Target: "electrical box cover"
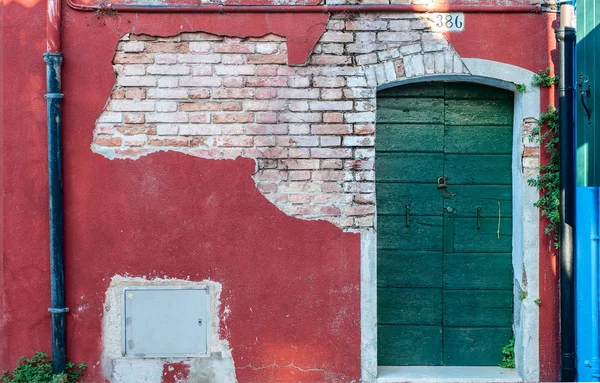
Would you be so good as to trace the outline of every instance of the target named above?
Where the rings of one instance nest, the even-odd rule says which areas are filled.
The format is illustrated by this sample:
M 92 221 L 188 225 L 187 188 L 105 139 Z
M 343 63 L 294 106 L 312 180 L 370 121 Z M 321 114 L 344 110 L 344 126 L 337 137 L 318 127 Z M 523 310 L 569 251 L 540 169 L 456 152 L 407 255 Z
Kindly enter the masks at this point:
M 195 356 L 201 354 L 206 354 L 209 322 L 209 296 L 207 287 L 153 287 L 130 287 L 124 288 L 123 323 L 123 355 L 133 357 L 168 357 Z

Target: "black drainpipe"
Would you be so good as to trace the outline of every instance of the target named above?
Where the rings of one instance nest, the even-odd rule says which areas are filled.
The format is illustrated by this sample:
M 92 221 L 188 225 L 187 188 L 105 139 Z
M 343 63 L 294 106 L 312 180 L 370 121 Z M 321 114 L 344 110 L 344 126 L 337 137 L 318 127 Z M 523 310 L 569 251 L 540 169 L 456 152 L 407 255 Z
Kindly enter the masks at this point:
M 575 323 L 574 266 L 575 210 L 575 150 L 574 127 L 574 100 L 573 61 L 575 34 L 575 28 L 562 24 L 555 32 L 558 41 L 559 57 L 559 108 L 560 150 L 560 227 L 559 231 L 560 251 L 560 323 L 561 345 L 561 381 L 575 381 L 576 376 L 575 359 Z
M 54 375 L 64 372 L 66 363 L 65 328 L 65 315 L 68 310 L 65 305 L 64 280 L 64 231 L 61 151 L 62 153 L 61 136 L 62 123 L 61 106 L 61 100 L 64 96 L 61 92 L 61 67 L 63 59 L 62 52 L 46 52 L 43 57 L 46 64 L 47 92 L 45 96 L 47 100 L 48 157 L 50 236 L 51 308 L 47 309 L 52 315 L 52 358 Z

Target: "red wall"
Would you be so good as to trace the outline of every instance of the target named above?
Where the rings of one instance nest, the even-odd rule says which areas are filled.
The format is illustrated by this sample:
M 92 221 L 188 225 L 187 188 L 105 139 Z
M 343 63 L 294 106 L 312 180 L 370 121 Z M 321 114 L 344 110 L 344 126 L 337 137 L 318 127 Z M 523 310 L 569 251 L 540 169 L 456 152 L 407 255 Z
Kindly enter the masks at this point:
M 94 122 L 102 110 L 115 80 L 111 61 L 118 38 L 130 31 L 173 36 L 183 28 L 237 36 L 260 35 L 270 32 L 291 36 L 290 50 L 297 58 L 308 52 L 323 29 L 306 36 L 306 31 L 324 22 L 325 15 L 159 15 L 127 14 L 106 17 L 64 9 L 63 23 L 64 165 L 67 306 L 72 310 L 67 316 L 69 360 L 87 362 L 90 367 L 85 377 L 87 382 L 100 382 L 101 326 L 104 296 L 112 275 L 128 273 L 133 276 L 210 279 L 223 283 L 222 308 L 229 306 L 231 313 L 221 331 L 231 344 L 240 382 L 261 382 L 273 380 L 346 382 L 360 377 L 360 350 L 359 235 L 344 233 L 329 223 L 303 221 L 286 216 L 259 193 L 251 177 L 255 169 L 253 160 L 218 161 L 201 159 L 172 152 L 155 154 L 136 160 L 109 160 L 90 151 Z M 36 350 L 49 351 L 50 340 L 47 189 L 46 156 L 45 69 L 42 54 L 45 50 L 45 3 L 10 2 L 4 5 L 3 45 L 3 210 L 2 317 L 1 368 L 11 368 L 20 355 L 30 355 Z M 546 15 L 503 16 L 473 15 L 465 33 L 448 35 L 461 57 L 477 57 L 506 62 L 536 71 L 548 67 L 550 44 Z M 546 380 L 557 377 L 552 369 L 556 338 L 546 338 L 557 330 L 556 312 L 542 295 L 541 360 Z M 542 250 L 541 282 L 550 302 L 555 295 L 555 277 L 546 266 L 549 254 Z M 327 371 L 302 372 L 292 367 L 259 369 L 245 368 L 271 365 L 275 361 L 278 366 L 290 365 Z M 502 34 L 491 28 L 500 16 L 505 23 Z

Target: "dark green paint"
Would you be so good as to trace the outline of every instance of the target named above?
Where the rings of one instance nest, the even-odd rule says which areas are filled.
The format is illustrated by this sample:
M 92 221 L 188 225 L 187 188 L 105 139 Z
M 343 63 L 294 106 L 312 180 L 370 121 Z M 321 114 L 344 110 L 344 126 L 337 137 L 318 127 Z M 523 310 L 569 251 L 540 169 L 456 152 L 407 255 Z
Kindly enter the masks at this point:
M 512 317 L 512 295 L 509 290 L 454 290 L 444 289 L 443 294 L 443 322 L 444 326 L 458 327 L 491 327 L 505 326 L 511 323 Z
M 512 336 L 512 199 L 511 190 L 513 94 L 490 87 L 451 83 L 428 83 L 408 85 L 379 92 L 376 139 L 378 260 L 378 359 L 379 365 L 497 365 L 501 359 L 500 350 Z M 437 188 L 438 176 L 448 176 L 447 188 Z M 478 229 L 477 207 L 480 211 Z
M 512 289 L 513 283 L 513 276 L 512 269 L 505 266 L 512 262 L 512 253 L 450 253 L 443 256 L 443 284 L 445 289 L 503 289 L 508 290 Z
M 512 337 L 512 328 L 508 326 L 506 327 L 457 328 L 449 327 L 445 327 L 443 331 L 443 344 L 444 364 L 452 366 L 461 366 L 465 365 L 478 366 L 483 366 L 487 365 L 496 366 L 501 362 L 502 358 L 501 350 L 503 346 L 507 344 Z
M 575 93 L 577 124 L 577 183 L 582 186 L 600 186 L 600 44 L 600 2 L 596 0 L 578 0 L 576 9 L 577 35 L 576 50 L 577 70 L 575 74 L 578 81 L 581 75 L 582 83 Z M 582 89 L 589 92 L 589 96 L 585 95 L 584 100 L 591 113 L 589 117 L 585 110 L 579 93 Z
M 379 311 L 378 316 L 378 324 L 384 324 L 421 325 L 442 325 L 442 288 L 378 288 L 378 295 L 377 295 Z
M 395 287 L 399 286 L 408 287 L 434 287 L 441 288 L 443 279 L 442 268 L 442 252 L 420 252 L 397 250 L 378 250 L 378 287 Z
M 379 365 L 440 365 L 442 362 L 442 326 L 414 326 L 392 325 L 378 325 L 378 339 L 377 344 Z

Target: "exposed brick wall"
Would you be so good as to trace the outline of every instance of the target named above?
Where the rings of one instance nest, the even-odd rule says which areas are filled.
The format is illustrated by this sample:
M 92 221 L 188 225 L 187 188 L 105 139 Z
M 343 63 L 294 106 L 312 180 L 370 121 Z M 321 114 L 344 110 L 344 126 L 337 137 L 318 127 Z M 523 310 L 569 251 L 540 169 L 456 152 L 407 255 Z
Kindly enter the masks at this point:
M 346 230 L 371 229 L 374 223 L 374 160 L 376 87 L 406 77 L 445 73 L 467 73 L 466 68 L 442 34 L 429 31 L 427 21 L 414 14 L 381 14 L 356 17 L 341 14 L 333 17 L 305 67 L 286 66 L 286 42 L 276 35 L 245 39 L 215 36 L 204 33 L 184 33 L 174 37 L 158 38 L 142 35 L 128 35 L 122 38 L 113 61 L 117 81 L 105 109 L 97 121 L 92 149 L 110 158 L 133 158 L 159 150 L 176 150 L 204 158 L 231 159 L 240 156 L 257 159 L 257 171 L 254 177 L 260 191 L 286 214 L 305 219 L 325 219 Z

